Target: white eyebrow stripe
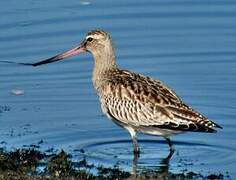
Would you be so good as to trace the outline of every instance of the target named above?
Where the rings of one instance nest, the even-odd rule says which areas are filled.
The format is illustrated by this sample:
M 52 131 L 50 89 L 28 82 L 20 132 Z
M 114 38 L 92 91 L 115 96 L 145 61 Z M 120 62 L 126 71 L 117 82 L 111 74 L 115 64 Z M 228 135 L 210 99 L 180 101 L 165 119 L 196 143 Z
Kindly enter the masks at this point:
M 94 37 L 90 35 L 86 37 L 86 39 L 90 38 L 94 38 Z
M 85 38 L 88 39 L 90 37 L 94 39 L 99 39 L 103 37 L 102 35 L 98 34 L 91 34 L 93 35 L 89 35 Z

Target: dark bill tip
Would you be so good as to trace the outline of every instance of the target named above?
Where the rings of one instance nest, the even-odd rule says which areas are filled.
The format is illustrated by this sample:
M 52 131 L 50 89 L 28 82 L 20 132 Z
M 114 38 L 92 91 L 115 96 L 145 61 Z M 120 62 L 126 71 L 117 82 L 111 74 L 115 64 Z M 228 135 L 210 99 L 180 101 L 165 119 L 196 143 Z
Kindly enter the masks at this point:
M 41 65 L 50 63 L 65 59 L 66 58 L 74 56 L 84 52 L 86 52 L 85 43 L 82 43 L 82 44 L 72 49 L 65 52 L 52 57 L 35 63 L 20 63 L 8 61 L 0 61 L 0 62 L 7 63 L 23 65 L 30 66 L 35 66 L 33 67 L 39 66 Z
M 81 45 L 80 45 L 72 49 L 65 52 L 52 57 L 45 60 L 40 61 L 35 63 L 20 63 L 24 65 L 39 66 L 45 64 L 51 63 L 54 62 L 65 59 L 66 58 L 71 57 L 77 55 L 86 51 L 86 50 L 83 44 Z

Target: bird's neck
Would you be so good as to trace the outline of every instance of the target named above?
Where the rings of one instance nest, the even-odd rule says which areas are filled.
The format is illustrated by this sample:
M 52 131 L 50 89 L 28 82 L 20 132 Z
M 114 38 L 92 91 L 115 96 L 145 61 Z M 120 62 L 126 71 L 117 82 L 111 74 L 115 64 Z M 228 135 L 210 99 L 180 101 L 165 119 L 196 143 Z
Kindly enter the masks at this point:
M 113 49 L 112 47 L 109 49 L 104 49 L 104 51 L 100 51 L 93 53 L 94 61 L 95 62 L 93 72 L 93 83 L 96 89 L 97 88 L 102 84 L 103 81 L 104 83 L 104 79 L 106 75 L 106 72 L 113 70 L 118 68 L 117 63 L 116 65 L 115 54 Z

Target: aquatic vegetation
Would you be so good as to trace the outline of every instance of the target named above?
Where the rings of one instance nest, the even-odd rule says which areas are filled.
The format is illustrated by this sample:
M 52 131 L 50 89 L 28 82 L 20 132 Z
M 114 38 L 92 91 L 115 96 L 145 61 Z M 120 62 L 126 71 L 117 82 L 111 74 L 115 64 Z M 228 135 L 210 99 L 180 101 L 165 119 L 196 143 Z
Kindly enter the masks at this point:
M 124 171 L 117 166 L 107 168 L 102 166 L 97 167 L 93 165 L 88 164 L 86 160 L 84 159 L 78 162 L 73 162 L 71 159 L 71 155 L 62 150 L 61 152 L 57 153 L 52 153 L 50 154 L 33 149 L 17 149 L 13 151 L 8 152 L 1 148 L 0 151 L 0 179 L 84 179 L 133 179 L 133 178 L 142 180 L 143 179 L 222 179 L 229 178 L 229 176 L 221 174 L 210 174 L 205 176 L 199 173 L 192 172 L 174 173 L 167 171 L 142 170 L 138 174 L 134 175 L 129 172 Z

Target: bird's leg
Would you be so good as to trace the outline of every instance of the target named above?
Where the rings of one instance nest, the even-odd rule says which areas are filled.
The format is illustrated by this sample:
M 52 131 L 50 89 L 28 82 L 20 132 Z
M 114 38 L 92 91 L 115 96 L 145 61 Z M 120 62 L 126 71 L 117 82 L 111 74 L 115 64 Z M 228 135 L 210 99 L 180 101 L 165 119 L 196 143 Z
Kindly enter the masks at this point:
M 166 139 L 169 146 L 170 153 L 169 154 L 167 158 L 165 158 L 170 160 L 175 151 L 175 150 L 172 143 L 171 144 L 170 138 L 166 137 L 164 138 Z
M 134 155 L 132 166 L 132 174 L 133 174 L 135 179 L 136 179 L 137 173 L 138 160 L 140 155 L 140 150 L 138 144 L 136 133 L 133 135 L 132 133 L 131 136 L 133 143 L 133 147 L 134 147 L 133 151 Z
M 136 132 L 133 128 L 129 127 L 126 127 L 126 128 L 129 132 L 132 139 L 134 150 L 133 149 L 134 155 L 139 157 L 140 151 L 138 144 L 136 133 Z
M 135 179 L 136 179 L 137 175 L 138 160 L 139 158 L 139 152 L 137 153 L 134 152 L 134 155 L 132 163 L 132 173 Z
M 172 143 L 171 144 L 170 138 L 166 137 L 164 138 L 166 139 L 170 149 L 170 151 L 174 151 L 175 150 Z
M 139 146 L 138 145 L 137 136 L 135 135 L 136 136 L 131 136 L 133 143 L 134 150 L 134 154 L 139 156 L 140 152 Z

